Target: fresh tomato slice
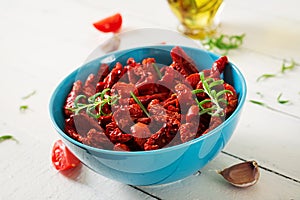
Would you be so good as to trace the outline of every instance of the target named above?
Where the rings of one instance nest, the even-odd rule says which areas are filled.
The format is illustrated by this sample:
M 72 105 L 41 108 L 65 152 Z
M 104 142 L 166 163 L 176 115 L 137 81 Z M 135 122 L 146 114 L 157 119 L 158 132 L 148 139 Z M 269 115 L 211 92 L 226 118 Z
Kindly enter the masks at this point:
M 81 163 L 79 159 L 70 151 L 62 141 L 63 140 L 58 140 L 54 143 L 52 151 L 52 162 L 54 166 L 57 170 L 65 170 L 73 168 L 77 166 Z
M 94 27 L 100 31 L 105 32 L 116 32 L 121 28 L 122 22 L 122 17 L 120 13 L 117 13 L 113 15 L 103 19 L 97 22 L 93 23 Z

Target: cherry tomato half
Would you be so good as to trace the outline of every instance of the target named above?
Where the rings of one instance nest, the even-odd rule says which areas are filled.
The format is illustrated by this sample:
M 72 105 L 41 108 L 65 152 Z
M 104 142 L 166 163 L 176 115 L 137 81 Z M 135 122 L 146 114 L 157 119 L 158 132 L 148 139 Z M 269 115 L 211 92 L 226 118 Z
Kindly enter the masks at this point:
M 65 170 L 73 168 L 77 166 L 81 163 L 79 159 L 76 157 L 74 155 L 66 146 L 62 141 L 63 140 L 58 140 L 54 143 L 52 151 L 52 162 L 54 166 L 57 170 Z
M 100 31 L 105 32 L 116 32 L 121 28 L 122 22 L 122 17 L 120 13 L 117 13 L 113 15 L 103 19 L 97 22 L 93 23 L 94 27 Z

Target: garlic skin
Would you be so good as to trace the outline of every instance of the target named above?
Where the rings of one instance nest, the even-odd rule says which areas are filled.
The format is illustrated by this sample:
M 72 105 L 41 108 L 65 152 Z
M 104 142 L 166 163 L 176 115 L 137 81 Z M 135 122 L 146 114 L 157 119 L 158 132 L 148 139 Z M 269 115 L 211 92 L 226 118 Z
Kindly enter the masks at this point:
M 247 162 L 240 163 L 227 168 L 221 171 L 217 172 L 225 178 L 228 182 L 237 187 L 248 187 L 254 185 L 258 180 L 260 176 L 260 173 L 258 165 L 256 161 L 245 161 Z

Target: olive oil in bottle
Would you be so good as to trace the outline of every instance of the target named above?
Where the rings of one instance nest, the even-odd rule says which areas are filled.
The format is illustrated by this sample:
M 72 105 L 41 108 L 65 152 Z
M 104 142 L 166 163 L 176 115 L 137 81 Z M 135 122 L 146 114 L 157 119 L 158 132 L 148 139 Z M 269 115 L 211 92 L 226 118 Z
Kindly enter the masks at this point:
M 217 26 L 215 19 L 217 13 L 223 1 L 224 0 L 168 0 L 169 5 L 172 11 L 179 20 L 180 22 L 179 30 L 189 36 L 202 39 L 206 36 L 214 33 Z

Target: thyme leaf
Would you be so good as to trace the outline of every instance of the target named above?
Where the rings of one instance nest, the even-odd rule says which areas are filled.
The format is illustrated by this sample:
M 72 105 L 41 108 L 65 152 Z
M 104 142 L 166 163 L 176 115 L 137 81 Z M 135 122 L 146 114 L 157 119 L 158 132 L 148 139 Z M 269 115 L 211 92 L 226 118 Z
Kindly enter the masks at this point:
M 130 93 L 132 97 L 135 101 L 137 103 L 147 116 L 148 117 L 150 118 L 150 115 L 144 106 L 140 101 L 134 94 L 132 91 Z
M 265 79 L 272 78 L 276 76 L 276 74 L 262 74 L 262 75 L 258 77 L 256 81 L 258 82 L 263 79 Z
M 253 100 L 249 100 L 249 102 L 254 103 L 254 104 L 266 107 L 268 106 L 264 103 L 259 101 Z
M 226 55 L 231 50 L 239 48 L 243 43 L 243 42 L 245 35 L 246 34 L 236 35 L 232 35 L 222 34 L 218 37 L 213 37 L 207 38 L 202 41 L 202 43 L 207 50 L 214 50 L 216 49 L 223 52 L 223 55 Z

